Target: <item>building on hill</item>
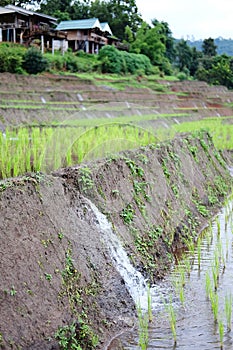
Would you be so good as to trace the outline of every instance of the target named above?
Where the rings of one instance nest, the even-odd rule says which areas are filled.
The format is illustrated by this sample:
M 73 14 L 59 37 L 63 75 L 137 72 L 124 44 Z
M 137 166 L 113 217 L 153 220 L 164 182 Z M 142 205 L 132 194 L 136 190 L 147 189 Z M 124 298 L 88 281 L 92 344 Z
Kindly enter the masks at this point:
M 73 51 L 82 50 L 88 53 L 98 53 L 99 49 L 103 46 L 108 44 L 108 38 L 112 36 L 112 32 L 107 22 L 101 23 L 99 22 L 98 18 L 91 18 L 89 19 L 76 20 L 64 21 L 60 22 L 56 29 L 59 31 L 64 31 L 67 35 L 68 45 Z M 119 40 L 116 37 L 115 41 Z
M 108 22 L 100 23 L 98 18 L 94 18 L 68 21 L 62 21 L 57 26 L 57 18 L 44 14 L 24 9 L 20 7 L 12 5 L 8 5 L 4 7 L 0 7 L 0 41 L 18 43 L 28 46 L 36 40 L 40 43 L 42 52 L 44 52 L 44 47 L 53 51 L 59 49 L 64 52 L 70 47 L 73 51 L 82 50 L 88 53 L 96 53 L 105 45 L 113 45 L 120 49 L 128 49 L 120 41 L 118 38 L 113 35 Z
M 39 13 L 24 9 L 20 7 L 11 5 L 8 5 L 4 7 L 0 7 L 0 41 L 3 41 L 23 44 L 28 45 L 35 39 L 39 39 L 41 41 L 42 49 L 43 49 L 44 44 L 48 47 L 52 47 L 52 43 L 53 39 L 66 40 L 66 35 L 64 32 L 60 32 L 54 28 L 57 24 L 57 19 L 51 16 Z

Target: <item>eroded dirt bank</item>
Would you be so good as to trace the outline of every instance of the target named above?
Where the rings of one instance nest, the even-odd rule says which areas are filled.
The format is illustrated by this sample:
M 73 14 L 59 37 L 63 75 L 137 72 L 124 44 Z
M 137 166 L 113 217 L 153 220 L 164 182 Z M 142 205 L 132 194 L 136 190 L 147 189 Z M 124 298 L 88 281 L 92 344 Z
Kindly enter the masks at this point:
M 231 179 L 225 161 L 213 146 L 211 139 L 205 134 L 199 134 L 197 138 L 187 134 L 171 142 L 120 154 L 111 158 L 80 166 L 59 170 L 52 175 L 32 174 L 0 183 L 0 249 L 1 253 L 0 266 L 1 281 L 0 290 L 0 340 L 2 349 L 59 349 L 58 341 L 63 342 L 68 350 L 72 344 L 80 344 L 82 349 L 92 349 L 96 347 L 103 350 L 113 335 L 126 327 L 131 327 L 135 316 L 135 307 L 123 281 L 115 268 L 103 239 L 102 234 L 96 226 L 96 217 L 91 208 L 87 198 L 91 200 L 108 218 L 113 224 L 113 229 L 121 240 L 133 264 L 147 277 L 154 281 L 164 275 L 172 262 L 174 250 L 188 239 L 196 237 L 199 231 L 219 206 L 231 187 Z

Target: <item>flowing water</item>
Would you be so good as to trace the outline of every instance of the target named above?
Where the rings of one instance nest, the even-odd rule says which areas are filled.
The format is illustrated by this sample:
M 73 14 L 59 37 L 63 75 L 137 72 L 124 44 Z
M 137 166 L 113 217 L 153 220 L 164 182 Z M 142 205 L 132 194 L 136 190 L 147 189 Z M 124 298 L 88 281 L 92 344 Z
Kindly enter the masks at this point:
M 142 274 L 134 268 L 129 259 L 126 252 L 123 247 L 117 235 L 113 232 L 111 223 L 107 220 L 106 216 L 101 213 L 98 209 L 91 201 L 87 200 L 97 220 L 96 224 L 99 229 L 102 233 L 104 242 L 108 249 L 113 262 L 117 270 L 120 274 L 123 279 L 128 290 L 136 305 L 140 306 L 143 310 L 147 310 L 148 306 L 148 284 Z M 167 298 L 169 294 L 169 290 L 166 285 L 162 283 L 149 289 L 153 299 L 153 309 L 160 309 L 163 305 L 163 298 Z
M 225 304 L 226 296 L 233 295 L 233 232 L 232 209 L 232 203 L 229 203 L 219 214 L 213 222 L 212 227 L 203 235 L 199 248 L 196 247 L 194 252 L 187 254 L 185 260 L 179 262 L 179 268 L 175 268 L 165 282 L 171 294 L 171 302 L 162 297 L 164 305 L 163 310 L 154 308 L 153 321 L 149 324 L 148 335 L 148 350 L 157 349 L 211 350 L 214 349 L 223 349 L 228 350 L 233 349 L 233 331 L 228 329 L 227 324 L 227 319 L 225 311 Z M 121 349 L 127 350 L 140 349 L 139 345 L 139 329 L 135 329 L 120 336 L 118 340 L 121 344 Z M 218 319 L 215 323 L 210 300 L 207 296 L 206 287 L 206 276 L 210 276 L 212 295 L 218 295 Z M 171 330 L 168 313 L 165 305 L 167 302 L 172 305 L 176 315 L 176 324 L 177 342 L 174 346 L 174 339 Z M 184 302 L 177 290 L 177 286 L 182 278 L 184 269 L 185 270 Z M 217 292 L 214 291 L 214 276 L 213 271 L 219 270 Z M 219 325 L 222 321 L 224 332 L 223 338 L 220 345 Z M 191 270 L 187 269 L 187 261 L 191 262 Z M 232 301 L 229 308 L 232 310 Z

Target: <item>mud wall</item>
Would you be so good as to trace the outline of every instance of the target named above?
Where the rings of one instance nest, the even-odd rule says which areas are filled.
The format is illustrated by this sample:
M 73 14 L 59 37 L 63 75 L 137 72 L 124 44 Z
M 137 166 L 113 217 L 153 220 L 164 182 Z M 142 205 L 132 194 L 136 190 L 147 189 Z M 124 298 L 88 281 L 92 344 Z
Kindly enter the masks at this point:
M 73 344 L 80 344 L 83 349 L 104 348 L 111 337 L 125 327 L 131 327 L 135 316 L 135 307 L 122 279 L 115 268 L 103 239 L 102 234 L 96 226 L 96 217 L 89 205 L 88 198 L 105 214 L 112 223 L 116 235 L 120 238 L 134 265 L 147 277 L 153 281 L 163 277 L 173 260 L 174 251 L 189 239 L 195 239 L 203 226 L 209 221 L 212 215 L 220 206 L 231 187 L 231 180 L 226 162 L 218 151 L 214 148 L 211 140 L 207 134 L 198 134 L 197 137 L 186 135 L 171 142 L 123 153 L 97 162 L 60 170 L 52 175 L 32 174 L 0 183 L 0 249 L 1 253 L 0 266 L 1 281 L 0 290 L 0 344 L 3 349 L 57 349 L 62 341 L 67 349 Z

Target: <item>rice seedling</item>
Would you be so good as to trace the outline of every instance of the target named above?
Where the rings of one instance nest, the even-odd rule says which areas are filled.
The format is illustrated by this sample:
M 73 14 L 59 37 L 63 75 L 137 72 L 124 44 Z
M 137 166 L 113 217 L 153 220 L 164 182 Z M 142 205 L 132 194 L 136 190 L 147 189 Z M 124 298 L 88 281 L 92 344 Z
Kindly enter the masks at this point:
M 137 307 L 137 311 L 139 324 L 139 343 L 138 345 L 140 346 L 141 350 L 146 350 L 148 346 L 149 339 L 148 326 L 148 318 L 147 314 L 143 314 L 143 312 L 140 303 Z
M 212 268 L 212 274 L 214 285 L 214 290 L 217 291 L 218 285 L 218 271 L 216 271 L 216 267 L 214 265 Z
M 199 237 L 197 244 L 197 251 L 198 265 L 199 270 L 200 270 L 201 262 L 201 241 Z
M 220 320 L 219 319 L 218 324 L 219 337 L 220 343 L 220 349 L 223 349 L 223 343 L 224 331 L 224 327 L 223 322 L 224 321 Z
M 152 299 L 151 294 L 150 285 L 148 285 L 147 294 L 148 310 L 148 321 L 151 322 L 152 322 L 153 315 L 152 314 Z
M 166 307 L 168 314 L 170 325 L 173 337 L 174 343 L 175 346 L 177 344 L 177 340 L 176 323 L 176 316 L 173 305 L 172 306 L 172 302 L 170 299 L 170 303 L 166 305 Z
M 217 217 L 215 221 L 216 221 L 217 229 L 218 238 L 220 236 L 221 230 L 219 217 Z
M 210 298 L 211 306 L 214 318 L 214 321 L 217 322 L 218 318 L 218 305 L 219 303 L 218 294 L 213 292 L 210 292 Z
M 189 257 L 187 256 L 184 260 L 184 266 L 187 273 L 188 277 L 190 277 L 191 270 L 191 266 Z
M 210 295 L 212 291 L 212 284 L 210 276 L 208 271 L 207 270 L 205 277 L 205 286 L 206 294 L 207 298 L 210 298 Z
M 181 286 L 180 289 L 179 295 L 180 299 L 181 302 L 184 307 L 185 300 L 184 289 L 185 288 Z
M 225 309 L 224 307 L 227 323 L 227 328 L 229 332 L 231 329 L 232 310 L 232 295 L 230 292 L 230 294 L 225 296 Z

